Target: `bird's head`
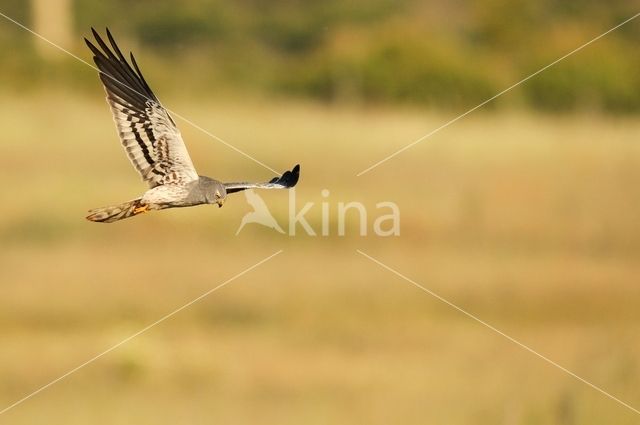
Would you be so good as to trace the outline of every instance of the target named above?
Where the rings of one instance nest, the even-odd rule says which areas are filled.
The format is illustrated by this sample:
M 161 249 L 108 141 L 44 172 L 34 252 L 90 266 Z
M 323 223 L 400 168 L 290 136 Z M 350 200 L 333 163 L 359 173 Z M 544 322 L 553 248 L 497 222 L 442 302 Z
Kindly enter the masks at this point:
M 227 194 L 225 186 L 221 182 L 207 177 L 201 176 L 199 180 L 200 187 L 200 191 L 205 197 L 207 204 L 217 204 L 220 208 L 224 204 Z
M 213 189 L 213 201 L 220 207 L 222 207 L 226 199 L 226 195 L 227 195 L 225 187 L 221 184 L 217 184 Z

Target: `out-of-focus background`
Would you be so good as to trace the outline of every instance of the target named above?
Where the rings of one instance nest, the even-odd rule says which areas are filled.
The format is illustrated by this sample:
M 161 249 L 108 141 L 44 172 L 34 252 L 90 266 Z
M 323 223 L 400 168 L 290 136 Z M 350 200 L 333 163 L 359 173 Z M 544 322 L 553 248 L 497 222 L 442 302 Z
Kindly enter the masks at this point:
M 153 213 L 107 226 L 84 221 L 85 210 L 134 198 L 145 189 L 122 152 L 96 72 L 0 16 L 0 410 L 280 249 L 284 253 L 2 415 L 0 423 L 129 424 L 133 423 L 320 424 L 565 424 L 638 423 L 638 415 L 357 254 L 359 248 L 634 407 L 640 409 L 640 120 L 640 22 L 631 22 L 360 178 L 355 174 L 638 12 L 635 2 L 496 0 L 416 1 L 172 1 L 3 0 L 0 10 L 86 61 L 92 60 L 81 38 L 109 26 L 124 51 L 133 50 L 147 80 L 166 106 L 278 171 L 302 163 L 296 208 L 313 201 L 308 220 L 319 234 L 323 222 L 321 201 L 329 205 L 329 236 L 289 236 L 252 224 L 235 237 L 242 215 L 252 210 L 238 194 L 222 208 L 202 207 Z M 225 180 L 270 178 L 273 174 L 183 121 L 177 120 L 199 172 Z M 381 238 L 371 234 L 381 201 L 394 201 L 401 210 L 401 236 Z M 358 218 L 350 214 L 345 237 L 338 237 L 337 203 L 360 200 L 367 208 L 369 236 L 360 237 Z M 260 194 L 282 226 L 288 225 L 288 193 L 276 191 Z

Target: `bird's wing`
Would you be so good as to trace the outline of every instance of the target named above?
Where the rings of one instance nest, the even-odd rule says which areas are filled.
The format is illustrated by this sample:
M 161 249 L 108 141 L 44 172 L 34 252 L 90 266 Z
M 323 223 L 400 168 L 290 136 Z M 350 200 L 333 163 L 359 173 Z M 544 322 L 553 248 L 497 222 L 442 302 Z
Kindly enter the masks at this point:
M 100 72 L 100 78 L 107 93 L 107 100 L 111 108 L 119 135 L 129 159 L 145 181 L 152 187 L 169 183 L 182 184 L 198 179 L 198 175 L 194 167 L 176 124 L 151 90 L 140 71 L 132 53 L 130 55 L 133 69 L 121 52 L 107 28 L 107 34 L 111 49 L 92 27 L 93 34 L 100 49 L 85 38 L 85 42 L 94 54 L 93 59 Z
M 275 177 L 268 182 L 258 183 L 245 182 L 223 183 L 228 194 L 254 188 L 261 189 L 288 189 L 294 187 L 297 183 L 299 178 L 300 166 L 296 165 L 293 169 L 284 173 L 279 177 Z

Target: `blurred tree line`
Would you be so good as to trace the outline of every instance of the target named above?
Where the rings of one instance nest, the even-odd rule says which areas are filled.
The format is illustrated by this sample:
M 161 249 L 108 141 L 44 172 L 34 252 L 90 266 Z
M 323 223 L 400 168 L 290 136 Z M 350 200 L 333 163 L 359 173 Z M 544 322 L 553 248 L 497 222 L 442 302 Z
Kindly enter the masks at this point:
M 315 1 L 293 0 L 182 0 L 141 0 L 133 1 L 64 0 L 69 6 L 75 44 L 67 48 L 88 60 L 89 54 L 83 49 L 81 35 L 87 35 L 91 26 L 101 30 L 108 25 L 127 50 L 134 50 L 154 86 L 181 81 L 180 90 L 209 93 L 226 86 L 327 100 L 373 103 L 412 103 L 436 107 L 460 108 L 474 106 L 638 12 L 635 1 L 627 0 L 444 0 L 335 0 Z M 563 62 L 532 79 L 494 105 L 524 105 L 547 111 L 590 109 L 618 112 L 640 112 L 640 19 L 612 33 Z M 3 81 L 26 87 L 53 81 L 74 85 L 93 84 L 96 77 L 67 58 L 54 65 L 34 48 L 33 37 L 5 20 L 0 24 L 0 75 Z M 33 2 L 13 2 L 3 6 L 1 11 L 30 26 L 34 20 Z

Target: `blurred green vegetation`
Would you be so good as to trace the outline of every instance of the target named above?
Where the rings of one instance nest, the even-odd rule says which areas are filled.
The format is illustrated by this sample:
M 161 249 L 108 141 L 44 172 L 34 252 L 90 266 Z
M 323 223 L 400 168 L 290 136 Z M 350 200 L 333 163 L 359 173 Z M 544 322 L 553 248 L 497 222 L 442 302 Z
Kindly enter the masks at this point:
M 187 0 L 179 3 L 167 0 L 114 1 L 77 0 L 73 3 L 74 29 L 78 43 L 69 49 L 87 59 L 81 40 L 92 25 L 99 29 L 110 26 L 126 50 L 134 50 L 157 86 L 178 80 L 185 83 L 179 90 L 209 93 L 228 87 L 331 101 L 346 101 L 368 103 L 409 103 L 441 108 L 461 108 L 474 106 L 636 13 L 635 1 L 623 0 L 600 2 L 593 0 L 540 1 L 522 0 L 456 0 L 452 1 L 372 0 L 310 2 L 299 0 L 255 1 Z M 640 57 L 638 53 L 639 23 L 632 22 L 533 79 L 498 103 L 497 107 L 524 105 L 545 111 L 602 110 L 616 113 L 640 111 Z M 5 21 L 0 27 L 0 77 L 25 88 L 43 81 L 82 86 L 96 81 L 70 58 L 42 71 L 29 34 Z M 3 6 L 3 12 L 30 24 L 29 1 Z

